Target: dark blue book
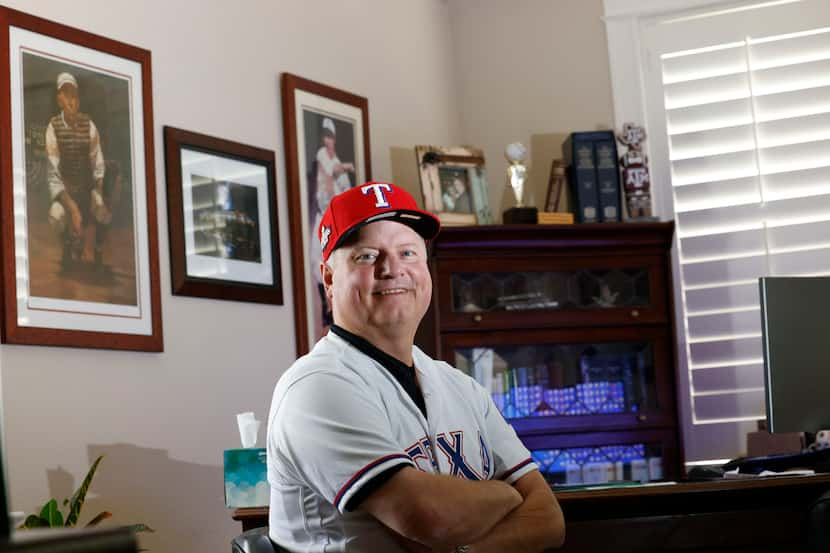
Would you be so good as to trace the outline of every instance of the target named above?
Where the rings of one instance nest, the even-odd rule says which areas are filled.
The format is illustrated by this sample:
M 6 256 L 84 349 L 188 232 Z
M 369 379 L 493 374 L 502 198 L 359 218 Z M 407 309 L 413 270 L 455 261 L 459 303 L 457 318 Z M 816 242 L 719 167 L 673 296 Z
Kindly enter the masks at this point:
M 621 218 L 621 204 L 619 178 L 619 171 L 617 159 L 616 141 L 612 131 L 607 131 L 607 138 L 594 140 L 594 146 L 599 206 L 599 219 L 603 222 L 619 222 Z
M 567 167 L 568 178 L 572 193 L 575 217 L 578 223 L 590 223 L 599 222 L 599 200 L 595 166 L 593 141 L 598 138 L 597 133 L 591 132 L 574 132 L 569 135 L 562 146 L 563 160 Z M 607 135 L 601 135 L 602 139 Z

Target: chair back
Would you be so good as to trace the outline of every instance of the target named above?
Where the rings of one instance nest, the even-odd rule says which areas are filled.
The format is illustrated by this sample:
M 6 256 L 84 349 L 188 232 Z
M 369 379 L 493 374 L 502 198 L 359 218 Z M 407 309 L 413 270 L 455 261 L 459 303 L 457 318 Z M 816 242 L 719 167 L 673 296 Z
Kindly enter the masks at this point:
M 246 531 L 234 538 L 231 542 L 231 553 L 290 553 L 272 541 L 269 536 L 268 526 L 257 528 Z

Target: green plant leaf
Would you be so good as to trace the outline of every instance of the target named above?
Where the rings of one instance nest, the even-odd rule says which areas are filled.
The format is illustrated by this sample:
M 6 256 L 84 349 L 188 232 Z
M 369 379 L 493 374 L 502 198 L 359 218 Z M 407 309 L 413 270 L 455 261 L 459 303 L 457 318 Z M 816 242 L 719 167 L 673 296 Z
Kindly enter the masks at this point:
M 126 526 L 134 532 L 144 532 L 153 533 L 156 531 L 147 525 L 142 523 L 134 524 Z
M 91 521 L 87 523 L 86 527 L 90 527 L 95 526 L 99 523 L 104 520 L 112 517 L 112 513 L 104 511 L 94 517 Z
M 27 529 L 48 527 L 49 525 L 48 521 L 42 518 L 37 515 L 32 514 L 27 517 L 24 522 L 20 527 L 22 529 Z
M 63 516 L 59 509 L 58 510 L 57 500 L 52 499 L 43 506 L 40 514 L 40 518 L 46 521 L 48 527 L 56 527 L 63 526 L 64 521 Z
M 65 523 L 66 526 L 75 526 L 76 524 L 85 500 L 86 494 L 99 464 L 104 456 L 99 456 L 94 462 L 90 468 L 83 482 L 73 495 L 70 501 L 70 510 Z
M 62 503 L 64 507 L 68 505 L 69 504 L 69 500 L 68 498 L 64 498 L 63 503 Z

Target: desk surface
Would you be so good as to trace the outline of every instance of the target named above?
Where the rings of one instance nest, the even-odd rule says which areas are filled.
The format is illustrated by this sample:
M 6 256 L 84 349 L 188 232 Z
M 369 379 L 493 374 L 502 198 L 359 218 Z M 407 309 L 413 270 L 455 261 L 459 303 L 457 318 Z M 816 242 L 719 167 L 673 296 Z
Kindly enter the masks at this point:
M 561 491 L 555 493 L 564 511 L 567 529 L 565 552 L 603 551 L 607 553 L 624 553 L 666 551 L 781 553 L 798 551 L 804 515 L 813 501 L 830 488 L 830 473 L 821 475 L 709 481 L 703 482 L 681 482 L 673 485 Z M 243 522 L 243 530 L 267 525 L 268 507 L 234 510 L 233 519 Z

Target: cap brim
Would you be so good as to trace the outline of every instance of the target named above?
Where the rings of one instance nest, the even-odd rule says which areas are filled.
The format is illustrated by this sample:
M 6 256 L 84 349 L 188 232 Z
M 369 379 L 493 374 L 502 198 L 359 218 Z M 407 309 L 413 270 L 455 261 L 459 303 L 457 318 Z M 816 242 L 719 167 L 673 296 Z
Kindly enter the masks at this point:
M 332 252 L 344 245 L 347 240 L 363 227 L 374 222 L 387 220 L 397 222 L 408 226 L 414 230 L 423 238 L 428 241 L 436 237 L 440 230 L 440 223 L 434 215 L 419 211 L 398 209 L 380 213 L 354 225 L 341 235 L 331 250 Z

